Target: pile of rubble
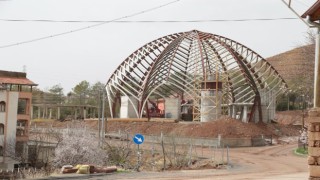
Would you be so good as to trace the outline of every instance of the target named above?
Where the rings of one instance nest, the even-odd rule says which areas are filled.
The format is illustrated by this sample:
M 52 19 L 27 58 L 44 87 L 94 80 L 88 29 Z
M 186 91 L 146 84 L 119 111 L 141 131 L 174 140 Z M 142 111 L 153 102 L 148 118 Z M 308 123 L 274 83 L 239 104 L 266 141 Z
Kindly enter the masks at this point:
M 117 167 L 114 166 L 110 167 L 104 167 L 92 165 L 78 165 L 74 166 L 70 165 L 64 165 L 61 169 L 60 173 L 65 174 L 73 173 L 82 174 L 86 174 L 103 173 L 110 173 L 115 172 L 117 171 Z

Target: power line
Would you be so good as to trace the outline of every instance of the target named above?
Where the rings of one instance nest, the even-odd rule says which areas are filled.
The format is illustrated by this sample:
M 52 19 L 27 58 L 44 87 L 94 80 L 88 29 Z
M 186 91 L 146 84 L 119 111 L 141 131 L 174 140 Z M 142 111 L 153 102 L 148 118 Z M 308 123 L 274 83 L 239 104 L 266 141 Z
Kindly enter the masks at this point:
M 116 21 L 136 16 L 142 14 L 159 9 L 166 6 L 179 2 L 181 0 L 176 0 L 165 4 L 147 9 L 142 11 L 125 16 L 124 16 L 107 21 L 104 21 L 97 24 L 95 24 L 88 26 L 64 32 L 51 35 L 33 39 L 16 43 L 9 44 L 1 46 L 0 47 L 1 48 L 5 48 L 19 45 L 24 44 L 30 43 L 34 42 L 51 38 L 69 34 L 92 28 Z
M 293 18 L 285 17 L 283 18 L 264 18 L 244 19 L 213 19 L 193 20 L 116 20 L 112 21 L 94 20 L 59 20 L 39 19 L 29 19 L 31 20 L 25 19 L 0 19 L 0 21 L 19 22 L 37 22 L 56 23 L 181 23 L 208 22 L 227 22 L 256 21 L 266 21 L 285 20 L 295 20 L 299 18 Z

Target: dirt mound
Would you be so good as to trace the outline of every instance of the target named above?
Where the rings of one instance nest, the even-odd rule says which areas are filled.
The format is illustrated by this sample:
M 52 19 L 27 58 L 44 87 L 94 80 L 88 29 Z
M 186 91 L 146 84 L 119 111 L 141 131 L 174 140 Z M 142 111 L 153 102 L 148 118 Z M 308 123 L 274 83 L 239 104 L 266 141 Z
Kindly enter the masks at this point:
M 108 132 L 114 131 L 116 132 L 120 131 L 125 132 L 132 134 L 136 133 L 140 133 L 148 135 L 158 135 L 162 133 L 168 135 L 175 135 L 183 137 L 217 137 L 220 133 L 224 137 L 230 138 L 249 137 L 258 136 L 262 134 L 267 135 L 272 135 L 277 137 L 282 136 L 294 136 L 298 135 L 299 128 L 295 126 L 289 125 L 271 124 L 257 123 L 242 123 L 241 121 L 229 118 L 227 119 L 221 119 L 213 122 L 197 123 L 192 122 L 172 123 L 148 122 L 134 122 L 130 123 L 116 122 L 108 122 Z
M 276 119 L 278 123 L 286 125 L 297 125 L 302 124 L 302 118 L 303 113 L 302 110 L 296 110 L 292 111 L 287 111 L 277 112 L 276 115 Z M 307 113 L 305 111 L 304 120 L 306 120 Z
M 116 133 L 120 131 L 124 133 L 134 134 L 139 133 L 146 135 L 160 135 L 162 131 L 162 133 L 166 135 L 185 137 L 216 137 L 221 133 L 222 137 L 229 138 L 250 137 L 262 135 L 272 135 L 276 137 L 285 136 L 295 136 L 299 134 L 300 127 L 291 125 L 282 124 L 278 124 L 272 123 L 273 124 L 257 123 L 244 123 L 238 120 L 227 117 L 215 121 L 202 123 L 196 122 L 181 122 L 177 123 L 169 122 L 121 122 L 113 121 L 107 122 L 107 132 L 111 132 Z M 33 122 L 31 126 L 43 127 L 45 126 L 50 127 L 61 128 L 85 126 L 90 129 L 94 130 L 98 130 L 98 121 L 94 120 L 87 120 L 85 121 L 73 121 L 61 122 L 57 121 L 43 122 Z

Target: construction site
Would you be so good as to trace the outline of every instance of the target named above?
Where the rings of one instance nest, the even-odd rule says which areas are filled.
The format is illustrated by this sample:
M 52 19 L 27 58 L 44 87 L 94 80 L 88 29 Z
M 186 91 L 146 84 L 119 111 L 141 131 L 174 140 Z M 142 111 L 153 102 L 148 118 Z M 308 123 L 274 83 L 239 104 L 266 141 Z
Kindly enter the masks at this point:
M 5 11 L 1 12 L 4 38 L 1 46 L 3 63 L 0 73 L 0 179 L 167 179 L 283 179 L 320 179 L 320 62 L 320 1 L 282 0 L 282 6 L 276 2 L 196 1 L 169 0 L 165 2 L 147 1 L 136 2 L 126 1 L 84 1 L 66 2 L 62 5 L 51 0 L 38 3 L 38 8 L 16 1 L 2 2 Z M 16 12 L 13 7 L 18 7 Z
M 229 162 L 229 157 L 238 161 L 235 154 L 229 155 L 229 148 L 242 148 L 267 147 L 271 145 L 285 145 L 297 142 L 300 135 L 300 131 L 304 126 L 304 116 L 301 110 L 276 112 L 278 97 L 288 92 L 288 85 L 274 67 L 257 53 L 241 44 L 226 37 L 194 30 L 186 32 L 176 33 L 159 38 L 146 44 L 127 57 L 118 67 L 110 77 L 105 85 L 105 92 L 98 96 L 104 101 L 98 106 L 86 104 L 75 105 L 69 104 L 49 104 L 38 102 L 33 105 L 33 116 L 35 120 L 31 123 L 30 128 L 34 135 L 38 132 L 48 131 L 54 129 L 60 132 L 84 128 L 86 132 L 99 139 L 94 143 L 100 143 L 105 141 L 119 145 L 130 152 L 125 163 L 120 166 L 129 169 L 148 171 L 191 169 L 221 169 L 238 164 Z M 138 133 L 144 135 L 145 143 L 137 151 L 132 142 L 132 138 Z M 65 118 L 61 118 L 61 112 L 68 108 L 71 113 Z M 140 166 L 136 164 L 136 154 L 142 154 Z M 162 158 L 168 158 L 171 163 L 167 163 Z M 271 150 L 269 156 L 277 155 Z M 183 162 L 177 161 L 180 157 Z M 239 165 L 243 163 L 240 159 Z
M 286 92 L 287 86 L 285 82 L 274 68 L 256 52 L 237 42 L 222 36 L 193 30 L 193 31 L 178 33 L 165 36 L 150 42 L 141 47 L 125 59 L 108 80 L 106 86 L 107 95 L 111 118 L 171 118 L 186 121 L 207 122 L 216 120 L 223 116 L 228 116 L 243 122 L 260 122 L 269 123 L 275 118 L 275 102 L 278 95 Z

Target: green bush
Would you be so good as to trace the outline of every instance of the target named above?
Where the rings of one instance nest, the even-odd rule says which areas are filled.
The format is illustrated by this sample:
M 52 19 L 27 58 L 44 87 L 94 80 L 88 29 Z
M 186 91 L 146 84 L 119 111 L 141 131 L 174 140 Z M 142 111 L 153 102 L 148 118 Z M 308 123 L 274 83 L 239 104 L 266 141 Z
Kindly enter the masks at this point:
M 304 155 L 307 155 L 308 153 L 308 149 L 306 148 L 300 147 L 296 149 L 296 151 L 295 149 L 296 153 Z

